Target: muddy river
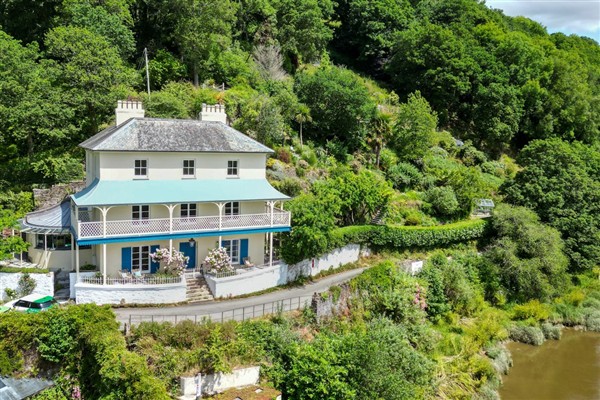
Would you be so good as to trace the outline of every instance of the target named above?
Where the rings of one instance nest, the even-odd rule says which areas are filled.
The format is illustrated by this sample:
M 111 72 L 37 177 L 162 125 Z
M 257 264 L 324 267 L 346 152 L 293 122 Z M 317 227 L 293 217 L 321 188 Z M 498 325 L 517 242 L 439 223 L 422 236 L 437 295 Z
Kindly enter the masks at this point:
M 600 333 L 564 330 L 562 339 L 558 341 L 551 340 L 546 342 L 541 346 L 532 346 L 519 343 L 510 343 L 508 347 L 512 354 L 514 364 L 508 376 L 504 377 L 504 382 L 500 392 L 502 400 L 591 400 L 600 399 Z

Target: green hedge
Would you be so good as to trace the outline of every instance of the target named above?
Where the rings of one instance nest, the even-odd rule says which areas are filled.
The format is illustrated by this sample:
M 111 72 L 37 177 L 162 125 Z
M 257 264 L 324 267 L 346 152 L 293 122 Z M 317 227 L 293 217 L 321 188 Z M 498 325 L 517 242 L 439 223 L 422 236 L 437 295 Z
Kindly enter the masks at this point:
M 43 268 L 25 268 L 15 267 L 1 266 L 0 269 L 0 273 L 30 273 L 28 274 L 34 273 L 47 274 L 49 271 L 49 269 Z
M 478 219 L 437 226 L 424 227 L 373 225 L 351 226 L 336 229 L 332 234 L 331 247 L 339 247 L 351 243 L 367 244 L 374 247 L 392 249 L 425 248 L 431 248 L 442 247 L 449 244 L 479 239 L 485 235 L 488 223 L 483 219 Z

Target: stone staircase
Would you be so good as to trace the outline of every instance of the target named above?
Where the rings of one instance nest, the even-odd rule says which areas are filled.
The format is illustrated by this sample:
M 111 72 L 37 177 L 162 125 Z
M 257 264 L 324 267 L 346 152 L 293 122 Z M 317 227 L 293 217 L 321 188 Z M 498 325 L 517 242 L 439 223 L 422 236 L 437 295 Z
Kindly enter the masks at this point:
M 375 225 L 382 225 L 383 223 L 382 221 L 385 216 L 386 212 L 387 211 L 381 208 L 377 210 L 377 211 L 373 217 L 370 223 L 370 224 Z
M 54 298 L 57 300 L 69 300 L 70 296 L 70 282 L 69 271 L 60 269 L 54 271 Z
M 186 293 L 188 302 L 199 302 L 213 300 L 213 297 L 207 284 L 205 280 L 202 276 L 186 276 L 186 286 L 187 288 Z

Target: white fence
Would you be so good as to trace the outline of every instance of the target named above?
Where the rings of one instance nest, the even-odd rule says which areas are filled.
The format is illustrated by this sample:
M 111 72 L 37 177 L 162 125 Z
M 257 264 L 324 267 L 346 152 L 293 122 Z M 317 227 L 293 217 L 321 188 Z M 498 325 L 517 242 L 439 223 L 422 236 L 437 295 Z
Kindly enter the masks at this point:
M 84 222 L 78 220 L 78 233 L 80 238 L 118 237 L 122 236 L 144 234 L 180 233 L 190 232 L 219 231 L 243 228 L 256 228 L 290 226 L 291 220 L 290 212 L 279 210 L 273 213 L 247 214 L 228 216 L 211 216 L 176 218 L 163 218 L 140 220 L 128 220 L 106 221 L 106 225 L 101 221 Z

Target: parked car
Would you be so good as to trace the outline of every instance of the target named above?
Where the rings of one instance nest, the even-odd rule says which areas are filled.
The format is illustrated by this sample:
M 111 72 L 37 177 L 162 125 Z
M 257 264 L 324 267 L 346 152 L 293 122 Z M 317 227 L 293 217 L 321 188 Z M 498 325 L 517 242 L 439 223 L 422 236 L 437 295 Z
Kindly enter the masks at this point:
M 12 308 L 17 311 L 29 313 L 35 313 L 47 310 L 53 307 L 58 304 L 56 300 L 51 296 L 44 296 L 36 294 L 32 294 L 17 300 L 13 303 Z
M 6 312 L 10 310 L 12 308 L 5 306 L 0 306 L 0 314 Z

